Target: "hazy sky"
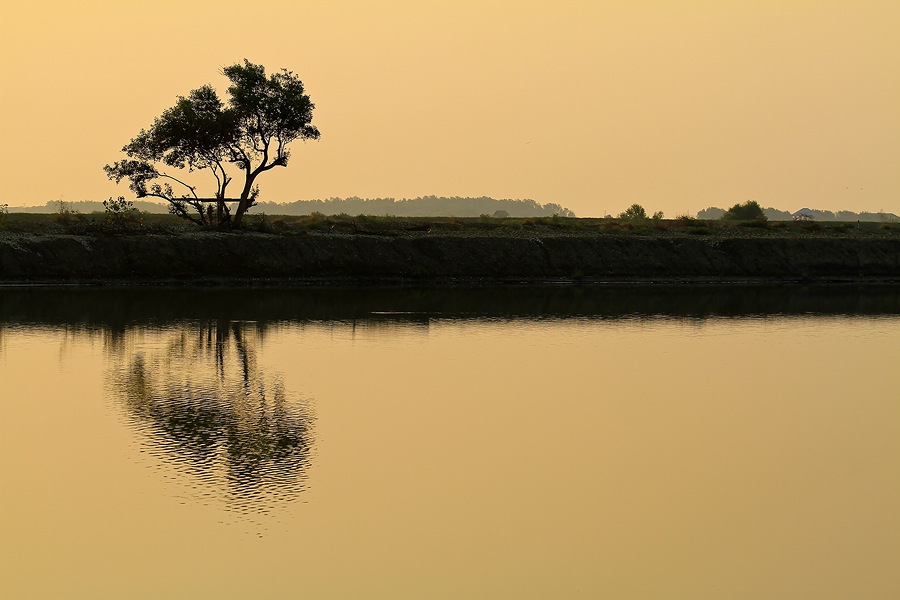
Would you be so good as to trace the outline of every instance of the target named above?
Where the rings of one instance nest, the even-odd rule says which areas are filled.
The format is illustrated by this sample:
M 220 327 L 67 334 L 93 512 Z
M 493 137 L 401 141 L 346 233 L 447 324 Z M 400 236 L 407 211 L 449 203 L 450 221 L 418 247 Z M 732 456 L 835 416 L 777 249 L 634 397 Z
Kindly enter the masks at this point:
M 180 96 L 208 82 L 225 92 L 221 68 L 246 58 L 273 70 L 284 66 L 299 74 L 316 106 L 314 122 L 323 133 L 320 142 L 294 143 L 291 164 L 261 176 L 261 200 L 276 201 L 336 197 L 492 196 L 560 203 L 587 217 L 619 212 L 635 201 L 669 216 L 754 199 L 765 205 L 794 211 L 802 207 L 900 212 L 900 1 L 644 1 L 558 0 L 551 2 L 312 1 L 308 2 L 157 1 L 0 2 L 0 177 L 4 189 L 0 202 L 14 205 L 42 204 L 49 200 L 99 200 L 131 192 L 106 180 L 101 166 L 120 158 L 120 148 Z

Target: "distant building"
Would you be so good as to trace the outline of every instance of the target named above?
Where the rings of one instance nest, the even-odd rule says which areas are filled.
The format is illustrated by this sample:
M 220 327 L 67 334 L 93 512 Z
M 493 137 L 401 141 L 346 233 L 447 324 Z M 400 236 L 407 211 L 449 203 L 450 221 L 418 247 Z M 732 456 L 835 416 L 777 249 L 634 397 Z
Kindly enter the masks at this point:
M 794 221 L 811 221 L 815 220 L 815 215 L 811 209 L 806 208 L 803 208 L 791 214 Z

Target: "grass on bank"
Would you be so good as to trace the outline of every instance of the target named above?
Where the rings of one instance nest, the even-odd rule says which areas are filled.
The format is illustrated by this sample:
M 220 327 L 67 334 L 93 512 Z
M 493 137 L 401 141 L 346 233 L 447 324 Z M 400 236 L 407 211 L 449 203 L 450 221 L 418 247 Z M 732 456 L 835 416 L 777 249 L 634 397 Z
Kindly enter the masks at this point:
M 413 235 L 438 234 L 519 235 L 532 233 L 636 235 L 732 236 L 757 235 L 785 236 L 819 234 L 865 235 L 880 234 L 900 234 L 900 223 L 788 221 L 738 221 L 704 220 L 683 216 L 672 219 L 651 218 L 639 219 L 559 217 L 496 217 L 485 215 L 478 217 L 420 217 L 328 215 L 313 213 L 305 216 L 247 215 L 242 231 L 282 235 L 311 233 L 357 235 Z M 35 234 L 115 235 L 164 234 L 175 235 L 199 231 L 199 227 L 174 215 L 144 213 L 137 211 L 81 213 L 64 210 L 54 214 L 0 212 L 0 231 Z

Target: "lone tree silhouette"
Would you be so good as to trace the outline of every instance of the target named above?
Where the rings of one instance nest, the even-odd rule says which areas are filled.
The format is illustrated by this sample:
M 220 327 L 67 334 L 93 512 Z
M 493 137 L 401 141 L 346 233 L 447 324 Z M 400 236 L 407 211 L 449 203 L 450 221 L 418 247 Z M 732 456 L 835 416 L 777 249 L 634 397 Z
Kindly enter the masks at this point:
M 202 225 L 217 225 L 221 227 L 239 227 L 246 211 L 255 204 L 259 191 L 256 180 L 259 175 L 274 168 L 287 166 L 290 155 L 287 145 L 297 139 L 319 139 L 320 133 L 311 123 L 314 105 L 305 93 L 302 81 L 286 68 L 267 76 L 264 67 L 244 59 L 244 63 L 231 65 L 222 70 L 231 83 L 227 105 L 222 102 L 214 88 L 207 85 L 191 91 L 187 97 L 179 96 L 175 105 L 156 118 L 148 130 L 143 130 L 122 149 L 128 158 L 103 167 L 108 177 L 118 183 L 123 179 L 129 179 L 129 187 L 138 198 L 157 197 L 167 201 L 171 212 Z M 165 166 L 190 171 L 209 169 L 217 182 L 214 198 L 200 198 L 194 186 L 163 170 Z M 240 196 L 229 200 L 225 193 L 233 178 L 226 167 L 231 164 L 244 175 Z M 176 193 L 173 184 L 185 189 L 185 193 Z M 233 217 L 228 202 L 236 202 Z
M 645 209 L 639 204 L 635 203 L 625 210 L 624 212 L 620 213 L 618 218 L 623 219 L 643 219 L 648 218 Z

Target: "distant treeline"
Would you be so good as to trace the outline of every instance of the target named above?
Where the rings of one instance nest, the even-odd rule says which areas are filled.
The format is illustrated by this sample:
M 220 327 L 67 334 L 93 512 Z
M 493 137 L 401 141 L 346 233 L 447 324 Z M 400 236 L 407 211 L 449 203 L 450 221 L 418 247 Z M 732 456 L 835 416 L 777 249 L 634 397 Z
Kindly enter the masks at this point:
M 769 207 L 762 210 L 769 221 L 787 221 L 794 220 L 796 215 L 802 214 L 815 221 L 842 221 L 897 222 L 900 218 L 893 213 L 877 212 L 879 213 L 865 212 L 858 213 L 850 211 L 841 211 L 835 212 L 823 210 L 803 208 L 793 213 Z M 722 208 L 710 207 L 697 213 L 697 218 L 704 220 L 714 220 L 721 219 L 726 211 Z
M 476 217 L 484 214 L 515 217 L 537 217 L 558 215 L 564 217 L 576 217 L 575 212 L 556 203 L 541 204 L 531 199 L 518 200 L 483 197 L 475 198 L 426 196 L 413 199 L 401 199 L 387 198 L 365 199 L 357 197 L 316 200 L 302 200 L 288 203 L 260 202 L 251 209 L 251 213 L 275 215 L 306 215 L 316 212 L 326 215 L 347 214 L 352 215 L 427 217 Z M 44 206 L 10 207 L 10 212 L 45 213 L 71 212 L 86 213 L 105 211 L 102 202 L 90 201 L 56 201 L 48 201 Z M 136 200 L 132 205 L 139 211 L 164 214 L 168 212 L 166 204 Z
M 274 215 L 305 215 L 317 212 L 326 215 L 348 214 L 352 215 L 427 217 L 475 217 L 483 215 L 518 217 L 537 217 L 557 215 L 564 217 L 576 217 L 574 211 L 555 203 L 541 204 L 531 199 L 517 200 L 483 197 L 475 198 L 427 196 L 413 199 L 401 199 L 387 198 L 365 199 L 356 197 L 319 200 L 302 200 L 288 203 L 260 202 L 251 209 L 252 213 Z M 895 222 L 900 221 L 900 217 L 893 213 L 875 212 L 830 211 L 804 208 L 794 213 L 769 207 L 762 210 L 769 221 L 791 221 L 798 214 L 803 214 L 816 221 L 842 221 Z M 9 212 L 28 213 L 43 213 L 76 212 L 81 213 L 104 212 L 103 203 L 98 201 L 67 201 L 53 200 L 42 206 L 8 207 Z M 168 211 L 165 203 L 134 200 L 133 207 L 140 211 L 153 214 L 164 214 Z M 710 207 L 697 212 L 697 219 L 716 220 L 721 219 L 725 212 L 724 208 Z
M 576 217 L 575 212 L 556 203 L 541 204 L 531 199 L 519 200 L 503 199 L 499 200 L 487 197 L 448 197 L 426 196 L 412 199 L 401 199 L 387 198 L 365 199 L 356 197 L 321 200 L 303 200 L 284 204 L 267 202 L 261 202 L 252 210 L 269 214 L 294 215 L 304 215 L 316 212 L 326 215 L 348 214 L 352 216 L 356 215 L 422 217 L 476 217 L 484 214 L 515 217 L 536 217 L 557 215 L 565 217 Z
M 86 214 L 94 212 L 105 212 L 105 207 L 101 201 L 70 201 L 54 200 L 42 205 L 20 207 L 16 206 L 9 206 L 8 210 L 12 213 L 24 213 L 47 214 L 70 212 Z M 164 214 L 168 213 L 167 205 L 163 203 L 135 200 L 132 205 L 136 210 L 153 214 Z

